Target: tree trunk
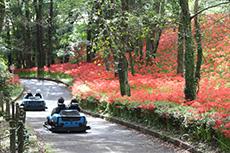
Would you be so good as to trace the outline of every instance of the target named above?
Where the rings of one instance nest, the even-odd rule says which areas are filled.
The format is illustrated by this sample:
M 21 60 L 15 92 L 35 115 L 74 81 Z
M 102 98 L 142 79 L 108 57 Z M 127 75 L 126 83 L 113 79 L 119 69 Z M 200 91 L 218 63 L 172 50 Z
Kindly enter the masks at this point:
M 0 0 L 0 15 L 1 13 L 0 18 L 0 33 L 1 33 L 3 25 L 5 14 L 5 4 L 4 0 Z
M 147 56 L 146 63 L 147 61 L 146 65 L 150 65 L 148 64 L 151 63 L 153 57 L 154 59 L 156 56 L 157 51 L 159 44 L 160 39 L 162 32 L 161 28 L 157 27 L 157 24 L 154 24 L 152 27 L 152 29 L 148 35 L 146 39 L 146 58 Z M 163 16 L 165 11 L 164 7 L 166 2 L 166 0 L 161 0 L 163 1 L 157 1 L 155 5 L 155 9 L 154 7 L 155 12 L 159 14 L 159 16 Z
M 114 77 L 117 78 L 119 76 L 118 71 L 118 66 L 119 62 L 117 57 L 116 57 L 115 53 L 113 53 L 114 67 Z
M 34 66 L 35 65 L 35 61 L 33 61 L 32 57 L 34 56 L 33 51 L 32 45 L 31 32 L 30 22 L 31 18 L 30 19 L 31 15 L 30 17 L 29 2 L 27 1 L 25 1 L 25 11 L 26 21 L 25 26 L 26 32 L 25 37 L 26 35 L 25 39 L 26 45 L 25 43 L 27 50 L 26 54 L 27 54 L 26 58 L 27 62 L 26 64 L 27 68 L 30 68 Z
M 180 17 L 180 20 L 178 28 L 178 49 L 177 53 L 178 51 L 177 56 L 177 74 L 181 74 L 183 77 L 184 73 L 184 44 L 185 38 L 184 33 L 184 29 L 182 23 L 183 25 L 182 21 L 182 17 Z
M 118 71 L 118 64 L 119 62 L 116 54 L 113 48 L 112 47 L 112 42 L 110 39 L 108 40 L 110 45 L 109 44 L 110 48 L 111 52 L 112 52 L 114 65 L 114 77 L 117 78 L 119 76 Z
M 148 34 L 147 33 L 146 44 L 146 65 L 152 64 L 152 58 L 155 57 L 154 52 L 155 37 L 157 32 L 157 25 L 155 22 L 150 28 L 150 30 Z M 154 8 L 155 13 L 161 14 L 158 12 L 160 12 L 161 2 L 159 1 L 157 1 L 153 4 L 155 4 L 153 10 Z
M 154 46 L 153 35 L 151 32 L 149 35 L 148 33 L 148 36 L 146 38 L 146 66 L 149 65 L 152 59 L 152 55 Z
M 157 26 L 155 33 L 153 47 L 153 54 L 154 58 L 155 58 L 159 44 L 161 35 L 162 33 L 162 29 L 158 27 Z M 160 6 L 157 10 L 158 10 L 158 13 L 161 18 L 163 16 L 165 12 L 165 8 L 163 7 L 165 7 L 165 3 L 167 3 L 167 0 L 161 0 L 163 1 L 159 2 Z
M 87 62 L 92 62 L 92 34 L 91 25 L 91 21 L 89 21 L 87 31 L 87 46 L 86 50 L 87 54 Z
M 128 82 L 128 64 L 127 60 L 125 56 L 121 56 L 123 57 L 119 57 L 118 71 L 119 75 L 120 88 L 120 92 L 122 96 L 127 95 L 127 96 L 131 96 L 130 87 L 129 83 Z
M 110 55 L 106 55 L 108 56 L 104 57 L 104 62 L 106 71 L 110 71 L 110 60 L 109 62 Z
M 184 88 L 185 98 L 188 102 L 189 101 L 196 99 L 196 88 L 195 84 L 194 65 L 194 49 L 192 35 L 191 24 L 190 15 L 189 11 L 188 0 L 179 0 L 179 2 L 182 12 L 183 16 L 182 17 L 182 23 L 184 28 L 185 40 L 185 90 Z
M 8 67 L 10 67 L 13 63 L 12 53 L 11 46 L 11 41 L 10 28 L 9 21 L 5 22 L 8 24 L 6 24 L 7 34 L 7 40 L 6 38 L 7 42 L 6 44 L 9 45 L 7 47 L 9 51 L 7 55 L 8 61 Z M 8 70 L 11 72 L 12 72 L 10 69 Z
M 156 32 L 155 34 L 155 38 L 153 44 L 153 56 L 155 59 L 157 51 L 159 45 L 160 39 L 162 32 L 163 31 L 159 28 Z
M 129 57 L 130 65 L 131 73 L 134 77 L 135 74 L 134 63 L 135 65 L 134 60 L 135 59 L 133 59 L 131 50 L 129 50 Z
M 127 59 L 125 55 L 125 54 L 128 49 L 127 44 L 126 45 L 127 41 L 126 41 L 128 36 L 125 34 L 126 30 L 128 27 L 127 23 L 125 21 L 126 16 L 125 13 L 128 9 L 128 4 L 126 0 L 122 0 L 121 2 L 122 8 L 122 15 L 123 15 L 121 24 L 122 32 L 124 35 L 122 37 L 122 43 L 124 43 L 120 45 L 123 47 L 121 47 L 118 60 L 118 70 L 120 86 L 120 91 L 122 96 L 127 95 L 127 96 L 131 96 L 130 87 L 128 80 L 128 64 Z
M 195 77 L 197 81 L 200 79 L 200 72 L 202 61 L 202 53 L 203 55 L 202 42 L 201 30 L 200 26 L 198 16 L 195 16 L 194 20 L 195 28 L 195 38 L 197 46 L 197 59 L 196 68 Z M 194 10 L 196 15 L 197 11 L 198 13 L 199 4 L 199 0 L 196 0 L 195 3 Z
M 139 46 L 138 44 L 140 57 L 139 59 L 142 60 L 143 58 L 143 48 L 144 44 L 143 40 L 139 39 L 141 40 L 138 40 Z
M 29 10 L 28 1 L 21 1 L 21 4 L 19 0 L 18 3 L 18 8 L 23 8 L 21 7 L 25 6 L 25 10 L 20 9 L 18 14 L 23 21 L 25 22 L 21 22 L 16 25 L 19 32 L 23 41 L 23 51 L 21 52 L 22 54 L 23 59 L 20 60 L 22 60 L 22 64 L 23 68 L 29 68 L 31 64 L 30 58 L 31 60 L 30 48 L 31 47 L 30 42 L 30 33 L 28 33 L 29 31 L 29 25 L 30 19 L 28 19 L 29 14 Z M 25 20 L 24 19 L 24 15 L 26 17 Z
M 48 49 L 46 53 L 47 62 L 46 62 L 48 67 L 50 67 L 50 64 L 51 66 L 53 56 L 51 55 L 53 55 L 52 50 L 53 52 L 53 45 L 52 41 L 53 33 L 53 0 L 50 0 L 49 12 L 48 27 Z
M 86 56 L 87 56 L 86 61 L 88 62 L 92 62 L 94 55 L 92 48 L 93 42 L 93 37 L 92 37 L 93 35 L 92 30 L 93 14 L 95 10 L 95 8 L 98 3 L 99 2 L 95 1 L 92 7 L 92 9 L 90 13 L 89 14 L 89 21 L 87 27 L 87 41 Z
M 43 47 L 43 36 L 42 19 L 42 12 L 43 0 L 34 0 L 35 3 L 34 7 L 35 5 L 36 15 L 36 33 L 37 41 L 36 39 L 37 53 L 37 75 L 38 77 L 42 77 L 42 72 L 45 64 L 43 63 L 45 63 Z
M 197 94 L 199 91 L 199 81 L 201 77 L 200 75 L 200 71 L 202 63 L 202 54 L 203 56 L 202 41 L 201 30 L 199 22 L 199 20 L 198 16 L 195 16 L 194 20 L 195 28 L 195 38 L 197 46 L 197 60 L 196 65 L 195 78 L 197 90 Z M 199 5 L 199 0 L 196 0 L 195 3 L 194 7 L 195 15 L 198 11 Z

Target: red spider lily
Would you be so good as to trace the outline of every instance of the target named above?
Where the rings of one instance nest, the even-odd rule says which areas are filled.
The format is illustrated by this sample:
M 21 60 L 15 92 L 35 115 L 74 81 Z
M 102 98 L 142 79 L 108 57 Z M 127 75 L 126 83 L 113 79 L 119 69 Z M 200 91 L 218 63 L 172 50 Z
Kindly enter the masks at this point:
M 11 77 L 8 81 L 9 84 L 14 84 L 15 85 L 20 84 L 19 76 L 17 75 L 15 75 Z
M 230 122 L 229 122 L 225 124 L 224 127 L 224 128 L 228 129 L 226 128 L 230 129 Z
M 216 120 L 215 122 L 215 126 L 212 128 L 219 129 L 220 128 L 223 122 L 220 120 Z
M 224 130 L 222 131 L 225 137 L 230 138 L 230 130 Z
M 145 110 L 154 110 L 155 109 L 155 105 L 153 104 L 147 104 L 145 105 L 140 105 L 137 107 Z

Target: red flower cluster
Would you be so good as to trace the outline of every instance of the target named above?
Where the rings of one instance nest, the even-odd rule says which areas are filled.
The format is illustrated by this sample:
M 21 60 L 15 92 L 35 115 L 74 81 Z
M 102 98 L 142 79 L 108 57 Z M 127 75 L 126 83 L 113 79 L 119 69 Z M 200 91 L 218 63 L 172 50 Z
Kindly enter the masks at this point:
M 145 105 L 139 105 L 138 109 L 139 108 L 147 110 L 154 110 L 155 108 L 154 104 L 147 104 Z
M 8 81 L 9 84 L 11 84 L 15 85 L 20 84 L 19 76 L 17 75 L 13 75 L 13 77 L 12 75 Z

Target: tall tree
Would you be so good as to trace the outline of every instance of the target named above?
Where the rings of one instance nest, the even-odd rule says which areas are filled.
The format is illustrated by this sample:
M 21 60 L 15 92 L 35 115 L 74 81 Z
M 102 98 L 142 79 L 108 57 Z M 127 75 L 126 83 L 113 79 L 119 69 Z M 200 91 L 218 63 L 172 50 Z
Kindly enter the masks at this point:
M 200 77 L 200 72 L 202 61 L 203 50 L 202 47 L 202 41 L 201 30 L 198 16 L 196 16 L 194 17 L 195 31 L 195 39 L 197 47 L 197 60 L 196 65 L 195 78 L 196 84 L 199 88 L 199 82 L 201 75 Z M 195 0 L 194 11 L 195 15 L 198 11 L 199 7 L 199 0 Z M 198 93 L 198 90 L 197 91 Z
M 34 0 L 34 4 L 36 15 L 36 39 L 37 55 L 37 66 L 38 68 L 37 73 L 38 77 L 41 77 L 42 76 L 42 72 L 45 64 L 44 65 L 45 61 L 44 59 L 45 55 L 44 57 L 43 42 L 43 26 L 42 28 L 43 24 L 42 17 L 43 13 L 42 12 L 43 0 Z
M 194 46 L 192 34 L 191 25 L 190 14 L 189 9 L 188 0 L 179 0 L 179 2 L 181 9 L 182 15 L 183 13 L 182 20 L 182 24 L 184 28 L 185 44 L 185 87 L 184 91 L 185 95 L 185 99 L 189 101 L 196 99 L 196 87 L 195 83 L 194 66 Z
M 129 49 L 127 45 L 128 36 L 127 32 L 128 24 L 126 23 L 127 19 L 126 20 L 127 16 L 126 15 L 129 8 L 128 3 L 126 0 L 121 0 L 122 13 L 121 20 L 121 30 L 122 34 L 121 43 L 122 48 L 121 48 L 119 53 L 118 54 L 118 71 L 119 75 L 120 89 L 121 95 L 124 96 L 124 95 L 131 96 L 130 87 L 128 80 L 128 64 L 127 59 L 125 55 L 126 51 Z
M 189 101 L 192 100 L 196 99 L 197 93 L 199 89 L 200 72 L 202 61 L 202 52 L 203 52 L 202 48 L 202 44 L 201 29 L 200 27 L 198 15 L 204 11 L 205 11 L 211 8 L 217 7 L 221 5 L 229 4 L 230 2 L 230 1 L 227 1 L 221 2 L 217 4 L 209 6 L 203 9 L 199 10 L 199 0 L 195 0 L 194 9 L 195 12 L 193 16 L 190 16 L 189 9 L 188 0 L 179 0 L 179 3 L 181 8 L 182 16 L 181 23 L 183 30 L 183 34 L 185 38 L 185 90 L 184 88 L 185 99 Z M 194 49 L 195 49 L 192 37 L 191 23 L 191 19 L 193 19 L 194 17 L 195 33 L 195 38 L 197 49 L 197 58 L 196 67 L 195 69 L 194 54 Z
M 24 25 L 25 27 L 25 34 L 24 39 L 25 43 L 26 59 L 26 67 L 29 68 L 35 66 L 35 61 L 33 60 L 34 54 L 32 44 L 33 39 L 32 41 L 31 23 L 32 13 L 30 9 L 30 4 L 28 0 L 24 0 L 25 12 L 25 21 Z
M 87 60 L 86 58 L 87 62 L 91 62 L 92 60 L 92 29 L 91 31 L 92 25 L 93 15 L 91 11 L 89 14 L 89 19 L 87 27 L 87 45 L 86 52 Z
M 4 18 L 5 14 L 5 1 L 4 0 L 0 0 L 0 15 L 1 13 L 0 18 L 0 33 L 1 33 L 3 25 Z
M 150 24 L 149 31 L 146 38 L 146 47 L 147 53 L 146 51 L 147 57 L 147 65 L 152 62 L 152 57 L 156 57 L 156 53 L 158 48 L 160 39 L 162 32 L 162 27 L 164 24 L 163 18 L 164 16 L 165 9 L 165 5 L 167 1 L 168 0 L 156 0 L 158 1 L 154 1 L 153 6 L 153 10 L 151 10 L 149 14 L 155 19 L 153 21 L 148 24 Z M 152 16 L 153 15 L 155 16 Z
M 182 15 L 180 15 L 178 30 L 178 41 L 177 56 L 177 74 L 179 74 L 183 75 L 184 71 L 184 45 L 185 41 L 184 30 L 182 20 Z
M 93 1 L 91 11 L 89 13 L 89 19 L 87 29 L 87 51 L 86 49 L 87 55 L 87 62 L 92 62 L 92 61 L 95 56 L 96 51 L 93 47 L 93 45 L 95 42 L 96 37 L 99 35 L 100 31 L 100 27 L 103 26 L 102 19 L 101 21 L 102 15 L 102 6 L 105 1 L 103 0 L 95 0 L 97 1 Z
M 50 0 L 49 8 L 49 12 L 48 25 L 48 49 L 46 53 L 47 62 L 47 66 L 50 67 L 50 63 L 51 64 L 53 60 L 52 57 L 53 59 L 52 53 L 53 55 L 53 43 L 52 39 L 53 37 L 53 0 Z
M 8 63 L 8 67 L 13 64 L 12 54 L 11 49 L 12 49 L 12 45 L 11 40 L 12 42 L 11 38 L 10 29 L 11 31 L 10 27 L 10 23 L 8 22 L 10 22 L 7 18 L 6 23 L 6 27 L 5 27 L 7 32 L 6 33 L 6 40 L 8 51 L 7 55 Z

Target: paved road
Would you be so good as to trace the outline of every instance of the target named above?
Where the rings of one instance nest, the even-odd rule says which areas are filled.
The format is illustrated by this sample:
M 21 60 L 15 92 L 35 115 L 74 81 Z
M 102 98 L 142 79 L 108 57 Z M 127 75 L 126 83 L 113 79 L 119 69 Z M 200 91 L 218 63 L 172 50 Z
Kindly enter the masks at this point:
M 123 126 L 111 123 L 99 118 L 95 118 L 87 115 L 88 122 L 92 129 L 85 133 L 58 134 L 52 133 L 44 128 L 42 125 L 45 120 L 46 116 L 51 112 L 52 108 L 56 106 L 57 99 L 61 96 L 66 99 L 66 104 L 68 104 L 71 98 L 71 95 L 68 89 L 63 85 L 48 81 L 28 80 L 21 80 L 22 84 L 24 84 L 26 88 L 31 90 L 34 93 L 36 89 L 40 88 L 48 106 L 48 110 L 43 112 L 27 112 L 27 117 L 26 121 L 36 132 L 41 139 L 46 143 L 50 144 L 53 149 L 55 153 L 176 153 L 188 153 L 187 151 L 176 148 L 171 145 L 167 144 L 156 138 L 142 134 L 134 130 L 129 129 Z

